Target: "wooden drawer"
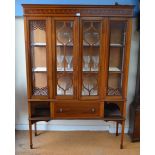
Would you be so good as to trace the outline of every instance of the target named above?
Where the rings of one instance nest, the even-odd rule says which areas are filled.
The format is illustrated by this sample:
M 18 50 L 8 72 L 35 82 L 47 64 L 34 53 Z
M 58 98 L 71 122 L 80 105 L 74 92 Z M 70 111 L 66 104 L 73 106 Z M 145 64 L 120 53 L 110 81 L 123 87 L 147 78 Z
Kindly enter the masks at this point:
M 100 104 L 98 103 L 54 103 L 54 118 L 99 118 Z

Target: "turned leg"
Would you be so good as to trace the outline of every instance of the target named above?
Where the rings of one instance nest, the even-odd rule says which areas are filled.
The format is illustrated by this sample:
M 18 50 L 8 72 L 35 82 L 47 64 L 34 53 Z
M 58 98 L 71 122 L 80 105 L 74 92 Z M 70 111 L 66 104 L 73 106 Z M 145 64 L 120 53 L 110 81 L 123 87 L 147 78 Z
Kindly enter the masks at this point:
M 119 123 L 120 122 L 116 121 L 116 136 L 118 136 L 118 127 Z
M 32 123 L 29 119 L 29 132 L 30 144 L 30 149 L 34 148 L 33 147 L 32 140 Z
M 36 137 L 37 135 L 37 123 L 34 123 L 35 135 Z
M 124 133 L 125 121 L 122 121 L 122 127 L 121 140 L 120 148 L 123 149 L 123 143 L 124 137 Z

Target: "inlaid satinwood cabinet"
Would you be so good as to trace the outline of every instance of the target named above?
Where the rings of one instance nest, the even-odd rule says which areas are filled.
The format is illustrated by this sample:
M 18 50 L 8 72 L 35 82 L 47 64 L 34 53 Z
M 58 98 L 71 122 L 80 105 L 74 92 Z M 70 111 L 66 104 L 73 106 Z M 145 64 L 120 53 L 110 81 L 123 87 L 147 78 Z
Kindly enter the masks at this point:
M 131 33 L 133 10 L 133 6 L 124 6 L 120 5 L 108 6 L 68 5 L 37 5 L 23 4 L 24 12 L 25 38 L 26 55 L 27 77 L 27 85 L 28 107 L 29 112 L 30 146 L 32 149 L 32 123 L 35 127 L 35 136 L 37 133 L 36 126 L 36 122 L 41 121 L 48 121 L 54 119 L 101 119 L 107 121 L 116 121 L 116 135 L 118 135 L 118 124 L 122 124 L 121 145 L 121 149 L 123 146 L 123 141 L 127 93 L 128 69 L 129 64 L 130 46 Z

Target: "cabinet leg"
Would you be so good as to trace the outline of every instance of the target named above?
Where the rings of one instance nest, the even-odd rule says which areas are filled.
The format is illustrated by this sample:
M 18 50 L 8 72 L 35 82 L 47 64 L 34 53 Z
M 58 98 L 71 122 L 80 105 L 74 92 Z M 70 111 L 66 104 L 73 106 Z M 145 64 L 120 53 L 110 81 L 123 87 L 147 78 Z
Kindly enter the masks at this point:
M 121 140 L 120 149 L 123 149 L 123 143 L 124 137 L 124 133 L 125 121 L 122 121 L 122 127 Z
M 118 136 L 118 127 L 119 123 L 120 122 L 116 121 L 116 136 Z
M 32 138 L 32 123 L 29 119 L 29 132 L 30 144 L 30 149 L 33 149 Z
M 35 135 L 36 137 L 37 135 L 37 123 L 34 123 Z

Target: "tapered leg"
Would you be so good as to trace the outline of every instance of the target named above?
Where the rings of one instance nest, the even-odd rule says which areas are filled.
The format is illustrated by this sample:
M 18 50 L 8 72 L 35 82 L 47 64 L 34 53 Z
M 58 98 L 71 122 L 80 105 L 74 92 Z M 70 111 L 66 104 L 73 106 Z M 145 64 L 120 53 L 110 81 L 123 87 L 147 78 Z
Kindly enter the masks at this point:
M 123 149 L 123 143 L 124 137 L 124 133 L 125 121 L 122 121 L 122 127 L 121 140 L 120 148 Z
M 37 136 L 37 123 L 34 123 L 35 132 L 35 136 Z
M 119 123 L 120 122 L 116 121 L 116 136 L 118 136 L 118 127 Z
M 33 147 L 32 140 L 32 123 L 29 119 L 29 132 L 30 144 L 30 149 L 34 148 Z

